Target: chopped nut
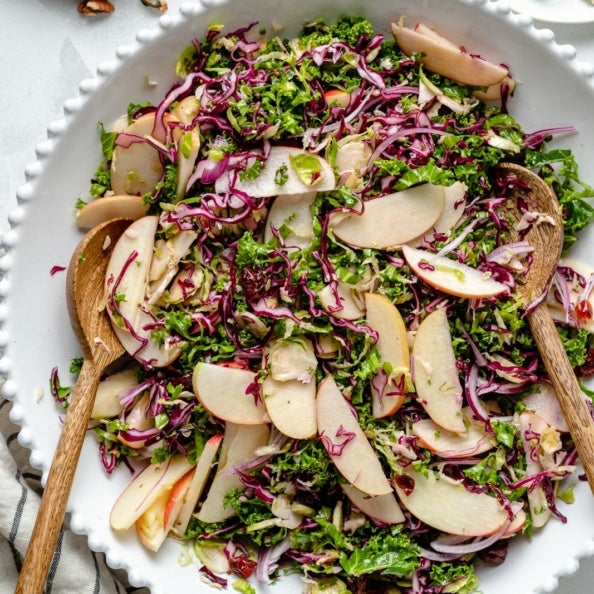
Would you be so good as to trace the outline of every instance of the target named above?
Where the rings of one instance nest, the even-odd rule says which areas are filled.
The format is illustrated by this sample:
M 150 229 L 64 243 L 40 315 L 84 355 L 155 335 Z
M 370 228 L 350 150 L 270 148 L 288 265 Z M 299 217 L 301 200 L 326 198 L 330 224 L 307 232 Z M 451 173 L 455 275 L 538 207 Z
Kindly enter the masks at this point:
M 163 12 L 167 11 L 168 7 L 167 3 L 163 0 L 141 0 L 144 5 L 149 7 L 156 8 L 160 11 Z
M 87 16 L 94 16 L 101 13 L 110 13 L 115 10 L 114 6 L 107 0 L 84 0 L 78 4 L 78 12 Z

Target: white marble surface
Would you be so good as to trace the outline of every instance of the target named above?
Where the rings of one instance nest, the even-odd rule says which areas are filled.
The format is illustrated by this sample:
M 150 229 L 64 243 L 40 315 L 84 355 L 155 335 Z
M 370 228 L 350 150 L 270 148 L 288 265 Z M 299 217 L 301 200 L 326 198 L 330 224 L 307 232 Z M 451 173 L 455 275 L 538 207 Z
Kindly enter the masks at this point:
M 62 106 L 67 99 L 78 95 L 78 85 L 81 80 L 93 75 L 101 61 L 112 59 L 116 47 L 132 41 L 136 32 L 141 29 L 154 26 L 161 13 L 142 4 L 141 0 L 111 0 L 116 8 L 114 13 L 93 18 L 83 17 L 76 10 L 78 0 L 0 0 L 0 132 L 2 155 L 0 162 L 0 234 L 9 228 L 7 215 L 16 204 L 16 189 L 25 182 L 25 167 L 36 159 L 35 146 L 46 139 L 46 125 L 63 116 Z M 557 24 L 536 21 L 537 26 L 552 29 L 559 43 L 574 45 L 580 59 L 594 63 L 594 24 Z M 594 557 L 583 561 L 575 576 L 561 578 L 556 594 L 578 594 L 591 592 L 594 579 Z M 183 0 L 168 0 L 169 12 L 177 12 Z

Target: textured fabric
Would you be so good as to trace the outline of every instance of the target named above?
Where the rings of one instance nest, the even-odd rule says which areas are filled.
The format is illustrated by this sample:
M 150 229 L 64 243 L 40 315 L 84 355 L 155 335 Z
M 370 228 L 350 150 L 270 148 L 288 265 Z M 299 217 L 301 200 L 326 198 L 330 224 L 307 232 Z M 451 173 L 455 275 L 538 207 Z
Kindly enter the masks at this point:
M 13 593 L 34 524 L 42 491 L 39 471 L 29 465 L 29 452 L 17 442 L 18 428 L 9 419 L 10 402 L 0 396 L 0 594 L 9 594 Z M 130 588 L 123 571 L 114 571 L 106 566 L 104 555 L 90 551 L 86 537 L 73 534 L 68 528 L 66 518 L 48 574 L 45 594 L 122 594 L 126 592 L 148 594 L 147 588 Z

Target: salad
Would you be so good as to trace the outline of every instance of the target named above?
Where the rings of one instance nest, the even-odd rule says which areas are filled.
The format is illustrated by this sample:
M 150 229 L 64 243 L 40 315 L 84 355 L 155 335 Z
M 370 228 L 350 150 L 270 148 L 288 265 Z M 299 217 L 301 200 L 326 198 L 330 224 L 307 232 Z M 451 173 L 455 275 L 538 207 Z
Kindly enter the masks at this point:
M 476 592 L 476 563 L 502 564 L 512 538 L 528 537 L 550 521 L 566 521 L 556 503 L 573 499 L 566 479 L 576 472 L 577 455 L 524 317 L 527 305 L 514 292 L 531 264 L 532 247 L 521 237 L 535 224 L 548 224 L 531 209 L 527 190 L 521 223 L 514 227 L 500 208 L 520 180 L 497 169 L 502 162 L 518 163 L 538 173 L 555 190 L 563 209 L 566 251 L 594 214 L 587 200 L 594 190 L 581 182 L 572 153 L 546 145 L 553 135 L 575 132 L 571 127 L 526 132 L 507 109 L 511 93 L 522 93 L 509 66 L 487 62 L 422 24 L 391 23 L 392 36 L 379 35 L 365 19 L 345 15 L 334 23 L 308 22 L 293 40 L 260 29 L 257 22 L 231 32 L 215 25 L 182 52 L 176 67 L 177 81 L 158 104 L 130 104 L 122 120 L 100 128 L 103 156 L 91 184 L 92 201 L 78 203 L 77 222 L 83 230 L 115 216 L 132 219 L 129 228 L 113 247 L 106 277 L 106 311 L 127 355 L 122 369 L 100 382 L 92 423 L 106 471 L 139 468 L 111 510 L 113 530 L 135 529 L 144 546 L 156 552 L 168 536 L 188 543 L 183 563 L 199 558 L 201 579 L 249 593 L 291 571 L 301 574 L 307 592 Z M 593 271 L 563 258 L 545 296 L 578 377 L 593 374 Z M 55 372 L 51 380 L 55 397 L 67 403 L 68 393 Z

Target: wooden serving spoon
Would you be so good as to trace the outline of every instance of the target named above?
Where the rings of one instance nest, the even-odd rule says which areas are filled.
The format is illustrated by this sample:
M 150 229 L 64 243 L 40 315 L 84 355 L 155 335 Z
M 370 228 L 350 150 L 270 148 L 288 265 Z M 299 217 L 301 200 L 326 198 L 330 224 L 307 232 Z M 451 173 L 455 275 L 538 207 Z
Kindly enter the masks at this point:
M 68 309 L 72 327 L 80 344 L 84 358 L 83 364 L 70 398 L 70 402 L 45 487 L 36 521 L 24 560 L 15 592 L 17 594 L 35 594 L 42 593 L 62 523 L 77 464 L 91 414 L 99 381 L 107 366 L 122 357 L 123 349 L 112 328 L 107 315 L 104 311 L 104 288 L 106 269 L 112 247 L 131 222 L 127 219 L 115 219 L 99 225 L 87 233 L 74 252 L 68 269 L 66 291 Z
M 498 166 L 502 175 L 518 179 L 531 190 L 525 190 L 519 185 L 510 184 L 510 198 L 520 198 L 530 205 L 529 210 L 546 216 L 540 222 L 532 225 L 524 238 L 534 249 L 532 262 L 523 284 L 518 284 L 516 289 L 526 307 L 548 290 L 551 279 L 556 269 L 563 245 L 563 224 L 560 205 L 552 188 L 536 174 L 519 165 L 508 163 Z M 584 397 L 546 304 L 542 299 L 539 304 L 527 314 L 530 327 L 583 466 L 591 489 L 594 494 L 594 423 Z M 522 216 L 516 200 L 508 199 L 502 207 L 502 212 L 518 223 Z

